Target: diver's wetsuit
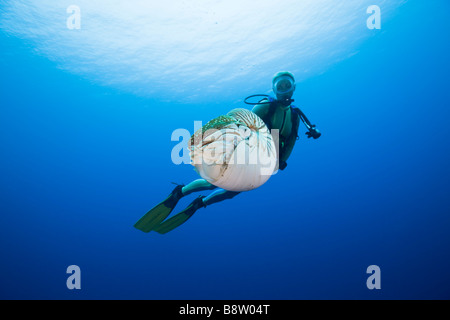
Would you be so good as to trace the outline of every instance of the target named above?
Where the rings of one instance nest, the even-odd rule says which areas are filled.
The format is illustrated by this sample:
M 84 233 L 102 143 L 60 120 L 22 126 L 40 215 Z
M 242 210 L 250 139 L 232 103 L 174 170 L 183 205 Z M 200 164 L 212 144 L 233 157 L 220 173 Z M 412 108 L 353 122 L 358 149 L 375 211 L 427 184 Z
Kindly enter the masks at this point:
M 290 156 L 296 142 L 298 135 L 298 129 L 300 121 L 299 115 L 295 113 L 290 105 L 286 106 L 276 101 L 273 102 L 274 105 L 267 103 L 268 99 L 263 99 L 261 104 L 255 106 L 252 111 L 258 115 L 265 123 L 270 130 L 279 130 L 279 142 L 278 151 L 279 169 L 284 170 L 287 165 L 286 161 Z
M 290 155 L 294 147 L 297 138 L 298 124 L 300 120 L 298 114 L 292 112 L 291 106 L 285 106 L 278 102 L 274 102 L 276 105 L 269 104 L 267 99 L 264 99 L 251 110 L 255 113 L 264 121 L 270 130 L 277 129 L 279 130 L 279 169 L 282 170 L 287 166 L 286 162 Z M 183 196 L 200 191 L 218 189 L 203 199 L 204 205 L 209 205 L 228 199 L 235 197 L 239 192 L 225 190 L 217 187 L 211 184 L 204 179 L 197 179 L 182 188 Z

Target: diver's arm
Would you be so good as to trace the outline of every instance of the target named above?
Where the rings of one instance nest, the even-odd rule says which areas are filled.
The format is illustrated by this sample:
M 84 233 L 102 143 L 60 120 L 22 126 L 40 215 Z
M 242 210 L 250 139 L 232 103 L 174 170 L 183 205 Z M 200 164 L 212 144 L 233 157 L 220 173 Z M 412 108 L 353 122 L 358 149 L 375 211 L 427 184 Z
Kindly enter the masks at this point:
M 292 123 L 296 123 L 291 130 L 296 131 L 290 133 L 289 137 L 282 147 L 281 145 L 282 150 L 280 150 L 279 167 L 282 171 L 287 165 L 286 162 L 290 156 L 292 152 L 296 142 L 298 138 L 298 133 L 300 121 L 305 125 L 308 130 L 306 133 L 307 137 L 316 139 L 320 137 L 321 134 L 314 124 L 311 123 L 302 111 L 298 108 L 294 107 L 292 114 L 292 116 L 299 117 Z
M 283 147 L 282 152 L 280 152 L 279 164 L 279 168 L 282 170 L 287 166 L 286 162 L 290 156 L 294 148 L 297 139 L 297 135 L 295 134 L 291 134 L 290 136 Z
M 318 139 L 321 135 L 320 131 L 316 128 L 316 125 L 310 123 L 310 122 L 304 113 L 298 108 L 296 108 L 297 111 L 301 121 L 302 121 L 308 130 L 305 134 L 306 134 L 308 138 L 314 137 L 312 138 L 314 139 Z
M 294 147 L 295 141 L 291 142 L 293 143 L 288 143 L 286 147 L 282 156 L 279 160 L 279 168 L 283 170 L 287 165 L 287 161 L 290 156 L 290 155 L 292 152 Z

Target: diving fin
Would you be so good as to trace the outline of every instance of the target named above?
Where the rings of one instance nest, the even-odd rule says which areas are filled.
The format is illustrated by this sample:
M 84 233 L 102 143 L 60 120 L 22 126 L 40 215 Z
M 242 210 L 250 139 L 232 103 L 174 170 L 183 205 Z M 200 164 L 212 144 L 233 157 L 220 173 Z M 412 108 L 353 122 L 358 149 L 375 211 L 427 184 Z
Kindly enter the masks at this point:
M 154 207 L 149 211 L 140 219 L 135 223 L 134 227 L 146 233 L 150 232 L 152 230 L 164 220 L 172 211 L 175 207 L 179 200 L 183 196 L 182 191 L 183 185 L 177 185 L 168 197 L 163 201 Z
M 185 222 L 200 208 L 205 206 L 203 200 L 204 196 L 200 196 L 193 201 L 188 207 L 179 213 L 175 215 L 166 221 L 155 227 L 153 230 L 161 234 L 164 234 L 174 229 L 179 226 Z

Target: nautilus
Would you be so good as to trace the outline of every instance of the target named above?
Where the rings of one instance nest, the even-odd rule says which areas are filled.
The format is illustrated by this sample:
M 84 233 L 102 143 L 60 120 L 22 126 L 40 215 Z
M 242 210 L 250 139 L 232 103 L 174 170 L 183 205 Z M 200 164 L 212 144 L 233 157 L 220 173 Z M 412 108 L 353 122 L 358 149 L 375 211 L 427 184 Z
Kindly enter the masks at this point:
M 247 191 L 260 187 L 272 176 L 277 164 L 277 152 L 273 137 L 262 119 L 251 111 L 241 108 L 231 110 L 228 114 L 220 116 L 210 121 L 192 135 L 189 144 L 191 163 L 200 176 L 212 184 L 221 188 L 232 191 Z

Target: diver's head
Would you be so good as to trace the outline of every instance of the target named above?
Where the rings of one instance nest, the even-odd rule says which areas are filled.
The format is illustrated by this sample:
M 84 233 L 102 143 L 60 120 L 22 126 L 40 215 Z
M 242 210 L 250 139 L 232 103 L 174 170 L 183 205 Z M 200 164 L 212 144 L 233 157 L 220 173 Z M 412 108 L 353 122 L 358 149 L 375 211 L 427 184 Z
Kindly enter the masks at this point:
M 289 72 L 279 72 L 274 75 L 272 82 L 272 89 L 276 96 L 278 101 L 287 106 L 290 106 L 292 96 L 295 90 L 295 80 L 293 74 Z

